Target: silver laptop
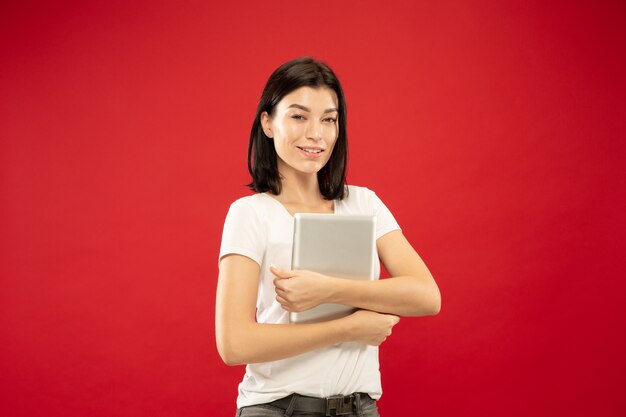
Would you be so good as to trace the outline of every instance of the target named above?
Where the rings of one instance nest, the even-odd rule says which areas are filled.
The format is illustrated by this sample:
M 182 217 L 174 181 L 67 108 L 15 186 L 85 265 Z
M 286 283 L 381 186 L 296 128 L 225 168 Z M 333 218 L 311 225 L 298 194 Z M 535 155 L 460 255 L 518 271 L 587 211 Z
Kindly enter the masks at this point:
M 374 215 L 350 215 L 297 213 L 294 217 L 294 236 L 292 258 L 292 269 L 309 270 L 336 277 L 352 279 L 374 280 L 377 261 L 375 236 L 376 224 L 376 219 Z M 323 304 L 304 312 L 290 313 L 290 323 L 300 323 L 330 320 L 345 316 L 356 310 L 352 307 L 338 304 Z

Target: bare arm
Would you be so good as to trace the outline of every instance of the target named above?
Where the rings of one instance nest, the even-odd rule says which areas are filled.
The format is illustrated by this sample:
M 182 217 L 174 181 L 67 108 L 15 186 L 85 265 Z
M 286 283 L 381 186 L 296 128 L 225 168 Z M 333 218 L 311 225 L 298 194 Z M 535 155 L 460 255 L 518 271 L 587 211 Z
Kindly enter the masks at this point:
M 322 323 L 306 324 L 260 324 L 255 321 L 255 310 L 258 285 L 259 267 L 257 263 L 246 257 L 239 255 L 228 255 L 221 259 L 216 301 L 216 339 L 218 350 L 225 363 L 232 365 L 278 360 L 337 343 L 348 341 L 356 341 L 379 346 L 391 332 L 391 328 L 398 322 L 399 317 L 367 311 L 359 311 L 347 317 Z
M 417 316 L 436 315 L 440 311 L 441 297 L 438 287 L 428 269 L 399 229 L 386 234 L 377 240 L 377 246 L 379 257 L 392 278 L 374 281 L 349 280 L 312 273 L 308 271 L 287 271 L 276 269 L 271 269 L 279 278 L 275 280 L 279 302 L 289 311 L 302 311 L 323 303 L 338 303 L 369 310 L 403 316 Z

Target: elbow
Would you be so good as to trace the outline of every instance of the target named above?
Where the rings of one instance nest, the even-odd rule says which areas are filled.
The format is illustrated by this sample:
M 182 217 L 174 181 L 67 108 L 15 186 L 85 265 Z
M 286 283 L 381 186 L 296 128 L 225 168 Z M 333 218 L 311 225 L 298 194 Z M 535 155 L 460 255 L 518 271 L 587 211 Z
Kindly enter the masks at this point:
M 439 295 L 434 302 L 430 313 L 431 316 L 434 316 L 439 314 L 441 309 L 441 298 Z
M 439 314 L 441 309 L 441 295 L 438 286 L 434 283 L 430 290 L 426 294 L 422 293 L 419 297 L 417 297 L 419 301 L 416 304 L 417 310 L 415 314 L 417 316 L 435 316 Z
M 228 353 L 220 351 L 220 356 L 223 362 L 228 366 L 235 366 L 244 364 L 244 362 L 243 362 L 233 354 L 229 352 Z
M 235 366 L 245 364 L 240 355 L 237 354 L 236 350 L 225 346 L 220 346 L 220 343 L 218 343 L 218 352 L 223 362 L 228 366 Z
M 236 354 L 231 350 L 233 349 L 228 349 L 223 346 L 221 346 L 218 342 L 217 346 L 217 350 L 220 355 L 220 357 L 225 364 L 229 366 L 233 366 L 240 365 L 240 362 Z
M 430 274 L 428 279 L 415 278 L 416 285 L 413 288 L 413 298 L 411 310 L 410 316 L 435 316 L 439 314 L 441 309 L 441 294 L 438 286 Z
M 441 294 L 436 284 L 433 292 L 432 301 L 431 307 L 429 315 L 434 316 L 439 314 L 441 309 Z
M 220 357 L 225 364 L 229 366 L 235 366 L 245 364 L 244 359 L 241 354 L 241 349 L 237 349 L 238 344 L 233 340 L 233 335 L 225 334 L 217 334 L 216 341 L 217 349 Z

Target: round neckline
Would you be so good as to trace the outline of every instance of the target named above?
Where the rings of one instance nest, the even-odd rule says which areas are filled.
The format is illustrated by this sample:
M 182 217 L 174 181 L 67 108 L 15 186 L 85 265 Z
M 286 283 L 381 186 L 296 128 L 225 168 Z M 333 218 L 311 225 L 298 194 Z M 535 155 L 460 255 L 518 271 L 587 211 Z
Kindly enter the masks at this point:
M 285 205 L 273 197 L 267 194 L 267 192 L 259 193 L 261 195 L 262 195 L 278 204 L 286 214 L 293 218 L 294 214 L 301 213 L 311 213 L 309 212 L 299 212 L 292 214 L 285 206 Z M 333 212 L 331 213 L 315 213 L 318 214 L 337 214 L 337 210 L 338 208 L 336 199 L 332 199 L 333 205 Z

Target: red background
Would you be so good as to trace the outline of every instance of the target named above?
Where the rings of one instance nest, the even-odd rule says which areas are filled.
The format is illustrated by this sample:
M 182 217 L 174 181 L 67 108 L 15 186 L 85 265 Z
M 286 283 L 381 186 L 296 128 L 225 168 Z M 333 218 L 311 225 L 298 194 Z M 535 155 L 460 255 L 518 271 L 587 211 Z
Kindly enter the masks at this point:
M 625 225 L 625 138 L 626 8 L 622 1 L 514 1 L 257 2 L 60 2 L 4 1 L 0 6 L 0 302 L 0 413 L 4 416 L 231 416 L 243 367 L 225 367 L 215 350 L 213 321 L 218 249 L 224 217 L 231 201 L 247 193 L 246 149 L 250 126 L 263 85 L 274 68 L 292 58 L 308 54 L 328 62 L 342 80 L 348 101 L 350 150 L 349 183 L 368 186 L 381 196 L 435 276 L 444 296 L 439 317 L 404 319 L 381 349 L 384 395 L 379 405 L 384 415 L 455 416 L 626 416 Z

